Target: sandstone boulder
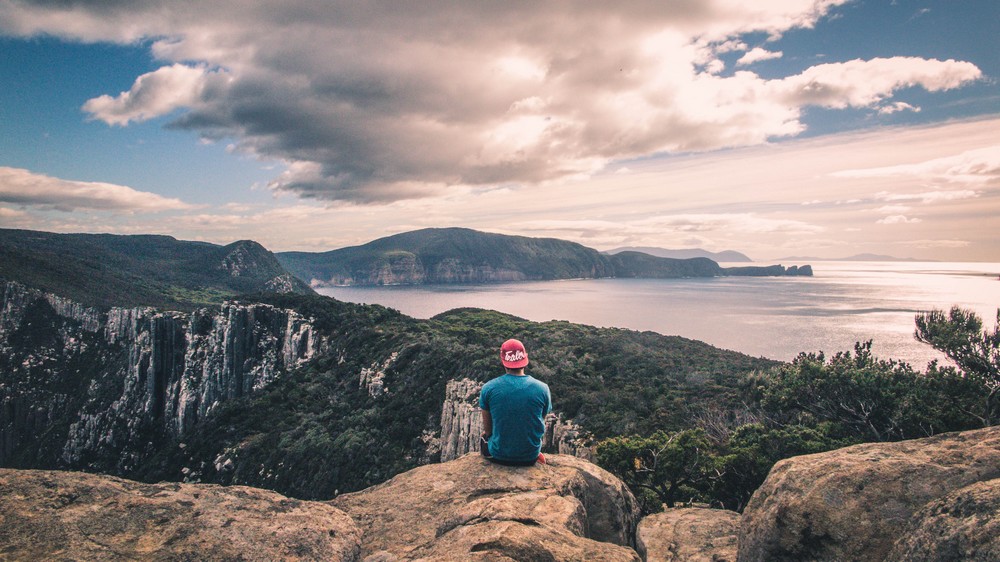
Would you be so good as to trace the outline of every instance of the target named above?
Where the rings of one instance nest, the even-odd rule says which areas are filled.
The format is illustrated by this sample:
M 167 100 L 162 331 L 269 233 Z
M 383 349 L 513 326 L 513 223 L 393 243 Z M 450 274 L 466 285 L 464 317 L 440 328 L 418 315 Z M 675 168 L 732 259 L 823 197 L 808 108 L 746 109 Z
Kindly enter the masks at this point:
M 541 560 L 554 562 L 575 560 L 638 561 L 638 555 L 631 548 L 639 513 L 634 497 L 617 478 L 589 462 L 567 455 L 549 455 L 548 464 L 529 467 L 498 466 L 473 453 L 447 463 L 423 466 L 400 475 L 387 482 L 359 492 L 340 496 L 330 503 L 350 514 L 363 531 L 362 554 L 367 562 L 383 562 L 409 560 L 461 561 L 490 560 Z
M 0 469 L 0 560 L 308 560 L 357 561 L 360 553 L 360 532 L 348 516 L 328 504 L 289 499 L 276 493 L 247 487 L 188 484 L 144 484 L 111 477 L 69 472 Z
M 737 537 L 740 518 L 739 513 L 718 509 L 694 508 L 671 509 L 645 517 L 639 523 L 637 534 L 637 549 L 646 562 L 735 562 L 737 553 Z
M 928 504 L 914 516 L 909 527 L 895 545 L 887 560 L 889 562 L 944 562 L 948 561 L 993 562 L 1000 560 L 1000 479 L 995 479 L 962 488 Z
M 884 560 L 904 532 L 914 514 L 927 504 L 965 486 L 1000 477 L 1000 426 L 967 432 L 943 434 L 931 438 L 891 443 L 865 444 L 819 454 L 796 457 L 777 463 L 762 486 L 754 495 L 744 512 L 739 537 L 738 558 L 740 562 L 798 560 Z

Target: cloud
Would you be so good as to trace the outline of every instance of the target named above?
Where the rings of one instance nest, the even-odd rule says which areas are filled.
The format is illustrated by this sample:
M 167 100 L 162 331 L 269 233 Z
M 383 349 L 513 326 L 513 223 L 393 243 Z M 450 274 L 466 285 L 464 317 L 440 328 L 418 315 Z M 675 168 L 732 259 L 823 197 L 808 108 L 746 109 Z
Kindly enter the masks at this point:
M 971 242 L 964 240 L 957 240 L 945 239 L 941 240 L 925 239 L 919 240 L 909 240 L 900 243 L 903 244 L 919 248 L 942 249 L 950 249 L 965 248 L 970 246 Z
M 746 53 L 736 61 L 737 66 L 746 66 L 761 61 L 781 58 L 784 54 L 780 51 L 768 51 L 759 47 L 755 47 Z
M 894 225 L 895 224 L 911 224 L 923 222 L 918 218 L 909 218 L 903 215 L 891 215 L 881 219 L 875 222 L 878 224 Z
M 908 212 L 912 209 L 910 207 L 903 205 L 885 205 L 875 210 L 876 212 L 888 215 L 900 215 Z
M 917 113 L 921 111 L 920 108 L 904 102 L 895 102 L 878 107 L 877 112 L 881 115 L 887 115 L 903 111 L 910 111 Z
M 140 76 L 136 80 L 130 90 L 115 97 L 104 95 L 89 100 L 81 107 L 94 118 L 111 125 L 125 125 L 132 121 L 139 122 L 168 114 L 176 109 L 195 106 L 201 97 L 209 80 L 221 77 L 219 72 L 207 72 L 204 67 L 192 67 L 181 64 L 174 64 Z
M 875 195 L 875 199 L 888 202 L 909 201 L 915 201 L 928 204 L 945 201 L 951 201 L 974 198 L 979 196 L 979 192 L 970 190 L 959 190 L 957 191 L 932 191 L 917 193 L 898 193 L 880 192 Z
M 81 209 L 105 211 L 124 213 L 192 209 L 192 206 L 174 198 L 167 198 L 153 193 L 138 191 L 129 187 L 105 183 L 66 180 L 35 173 L 28 170 L 8 167 L 0 167 L 0 202 L 45 209 L 51 209 L 70 212 Z
M 851 178 L 908 177 L 916 178 L 928 182 L 976 185 L 1000 182 L 1000 144 L 965 151 L 954 155 L 934 158 L 921 162 L 874 168 L 837 171 L 834 176 Z M 977 193 L 967 190 L 962 191 L 936 192 L 919 195 L 921 199 L 932 198 L 936 200 L 974 197 Z
M 896 108 L 890 97 L 900 88 L 921 87 L 933 91 L 958 87 L 980 77 L 980 70 L 968 62 L 898 57 L 817 65 L 793 75 L 767 80 L 746 69 L 724 76 L 719 54 L 746 49 L 743 37 L 756 32 L 775 38 L 790 30 L 812 27 L 848 0 L 791 0 L 753 4 L 738 0 L 647 4 L 640 9 L 597 2 L 551 3 L 407 3 L 391 5 L 356 1 L 282 0 L 248 3 L 235 0 L 177 2 L 26 3 L 0 0 L 0 32 L 20 36 L 47 34 L 84 41 L 150 42 L 153 54 L 169 65 L 139 77 L 128 92 L 92 98 L 83 108 L 95 118 L 116 126 L 173 114 L 171 125 L 211 140 L 232 139 L 238 150 L 289 165 L 270 187 L 308 198 L 372 203 L 426 197 L 461 187 L 511 183 L 534 184 L 598 172 L 611 162 L 660 154 L 757 145 L 805 131 L 800 115 L 807 106 Z M 778 55 L 758 48 L 746 53 L 747 60 Z
M 874 58 L 868 61 L 857 59 L 841 63 L 831 63 L 812 66 L 798 75 L 775 81 L 775 90 L 783 92 L 785 102 L 798 107 L 810 105 L 836 109 L 874 106 L 884 101 L 897 89 L 918 86 L 932 92 L 952 89 L 982 77 L 981 71 L 972 63 L 950 60 L 944 61 L 911 57 Z
M 543 232 L 559 232 L 574 231 L 585 237 L 591 237 L 599 233 L 626 233 L 633 236 L 667 235 L 680 233 L 723 232 L 738 234 L 757 234 L 766 233 L 799 234 L 823 232 L 824 228 L 801 221 L 761 217 L 751 213 L 705 213 L 703 214 L 685 214 L 654 216 L 628 222 L 601 220 L 539 220 L 519 222 L 514 225 L 518 231 Z

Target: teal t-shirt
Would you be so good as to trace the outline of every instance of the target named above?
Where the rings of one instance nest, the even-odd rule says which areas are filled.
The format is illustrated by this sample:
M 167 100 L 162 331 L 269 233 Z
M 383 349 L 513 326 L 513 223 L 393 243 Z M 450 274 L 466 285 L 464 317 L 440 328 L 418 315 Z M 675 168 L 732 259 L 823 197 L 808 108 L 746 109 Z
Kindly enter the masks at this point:
M 490 381 L 484 385 L 480 394 L 479 405 L 481 409 L 489 411 L 492 417 L 493 431 L 488 443 L 490 455 L 500 460 L 520 462 L 534 461 L 540 453 L 542 440 L 545 431 L 544 418 L 552 409 L 550 392 L 547 385 L 528 375 L 518 376 L 507 373 Z

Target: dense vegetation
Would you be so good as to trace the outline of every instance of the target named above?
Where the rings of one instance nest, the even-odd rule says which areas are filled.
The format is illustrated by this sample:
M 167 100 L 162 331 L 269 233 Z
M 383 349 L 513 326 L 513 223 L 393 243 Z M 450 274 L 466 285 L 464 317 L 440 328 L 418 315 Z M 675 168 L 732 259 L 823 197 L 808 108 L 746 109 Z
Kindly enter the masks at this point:
M 321 253 L 287 252 L 277 254 L 278 259 L 290 271 L 302 279 L 337 285 L 417 284 L 426 283 L 476 283 L 506 281 L 617 277 L 662 278 L 709 277 L 732 275 L 764 276 L 787 275 L 811 275 L 811 268 L 785 268 L 781 266 L 721 268 L 716 262 L 704 257 L 685 259 L 666 258 L 630 251 L 607 255 L 573 242 L 547 238 L 533 238 L 485 233 L 461 228 L 419 230 L 382 238 L 363 245 Z
M 802 353 L 793 362 L 745 376 L 741 386 L 741 404 L 736 410 L 710 409 L 697 419 L 694 427 L 678 431 L 667 429 L 610 438 L 597 445 L 598 462 L 621 477 L 634 490 L 648 512 L 683 501 L 702 501 L 741 510 L 777 460 L 863 442 L 891 441 L 929 436 L 943 432 L 972 429 L 995 424 L 1000 413 L 996 398 L 1000 382 L 1000 318 L 992 331 L 982 331 L 982 321 L 973 313 L 955 307 L 948 313 L 935 311 L 917 316 L 915 337 L 935 347 L 956 362 L 958 369 L 932 363 L 921 373 L 905 363 L 873 357 L 870 342 L 856 344 L 854 352 L 842 352 L 827 360 L 822 353 Z
M 682 338 L 615 329 L 602 329 L 562 322 L 532 322 L 496 312 L 474 309 L 453 310 L 427 321 L 416 320 L 380 306 L 359 306 L 321 297 L 273 295 L 262 300 L 311 316 L 332 344 L 328 352 L 252 396 L 226 403 L 194 434 L 165 448 L 132 477 L 175 480 L 187 475 L 204 481 L 256 485 L 302 498 L 322 498 L 376 484 L 400 472 L 434 460 L 426 439 L 438 429 L 445 386 L 449 380 L 466 377 L 483 381 L 498 375 L 497 349 L 505 337 L 519 337 L 531 351 L 530 373 L 546 381 L 552 389 L 555 409 L 601 438 L 662 428 L 677 430 L 691 425 L 693 412 L 715 402 L 735 407 L 738 382 L 743 374 L 777 364 Z M 384 392 L 373 395 L 358 374 L 371 368 L 384 371 Z
M 287 289 L 299 292 L 313 292 L 305 284 L 289 275 L 270 252 L 255 242 L 241 241 L 225 246 L 201 242 L 179 241 L 171 237 L 154 235 L 62 234 L 23 230 L 0 229 L 0 278 L 14 281 L 71 299 L 89 306 L 148 306 L 186 310 L 202 305 L 219 303 L 238 294 L 268 291 L 277 277 Z
M 612 274 L 607 258 L 596 251 L 572 242 L 546 238 L 533 238 L 485 233 L 463 228 L 443 228 L 414 231 L 378 239 L 363 245 L 321 253 L 287 252 L 276 254 L 282 264 L 301 279 L 315 279 L 336 284 L 378 284 L 387 282 L 422 283 L 501 281 L 607 277 Z M 394 279 L 386 280 L 386 274 L 390 272 Z

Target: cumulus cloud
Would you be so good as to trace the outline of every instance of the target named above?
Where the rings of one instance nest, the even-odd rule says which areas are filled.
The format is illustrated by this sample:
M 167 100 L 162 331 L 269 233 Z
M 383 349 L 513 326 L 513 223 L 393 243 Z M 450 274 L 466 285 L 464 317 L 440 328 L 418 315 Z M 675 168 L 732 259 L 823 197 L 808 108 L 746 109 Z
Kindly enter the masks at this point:
M 915 86 L 920 86 L 931 92 L 952 89 L 981 77 L 981 71 L 972 63 L 950 60 L 944 61 L 911 57 L 893 57 L 868 60 L 857 59 L 841 63 L 829 63 L 810 67 L 800 74 L 776 82 L 776 90 L 783 91 L 786 101 L 795 106 L 813 105 L 836 109 L 876 106 L 898 89 Z
M 635 10 L 626 5 L 579 1 L 572 4 L 433 2 L 386 5 L 351 1 L 287 0 L 249 3 L 233 0 L 192 2 L 28 3 L 0 0 L 0 31 L 19 36 L 46 34 L 87 41 L 152 41 L 152 53 L 169 65 L 137 78 L 130 91 L 93 98 L 83 108 L 95 118 L 118 126 L 183 110 L 171 124 L 211 139 L 233 138 L 239 150 L 289 164 L 270 187 L 309 198 L 376 202 L 422 197 L 458 186 L 535 183 L 596 172 L 612 161 L 669 152 L 688 152 L 754 145 L 803 132 L 802 113 L 806 106 L 895 108 L 890 98 L 897 89 L 917 86 L 933 91 L 958 87 L 981 76 L 978 68 L 967 62 L 898 57 L 818 65 L 779 79 L 765 79 L 746 69 L 725 76 L 719 54 L 746 50 L 745 35 L 758 32 L 774 38 L 792 29 L 811 27 L 847 0 L 789 0 L 756 4 L 738 0 L 650 4 Z M 745 61 L 778 55 L 759 48 L 746 52 Z
M 131 121 L 140 122 L 167 114 L 179 108 L 186 108 L 196 106 L 209 78 L 218 77 L 218 72 L 210 73 L 203 67 L 192 67 L 181 64 L 174 64 L 140 76 L 136 80 L 131 89 L 116 96 L 104 95 L 88 100 L 81 108 L 93 117 L 110 125 L 126 125 Z
M 759 47 L 755 47 L 746 53 L 738 59 L 736 64 L 739 66 L 746 66 L 761 61 L 781 58 L 784 54 L 780 51 L 769 51 Z
M 60 179 L 18 168 L 0 167 L 0 202 L 30 207 L 68 211 L 83 209 L 125 213 L 191 209 L 192 206 L 174 198 L 167 198 L 153 193 L 138 191 L 129 187 L 105 183 L 76 181 Z

